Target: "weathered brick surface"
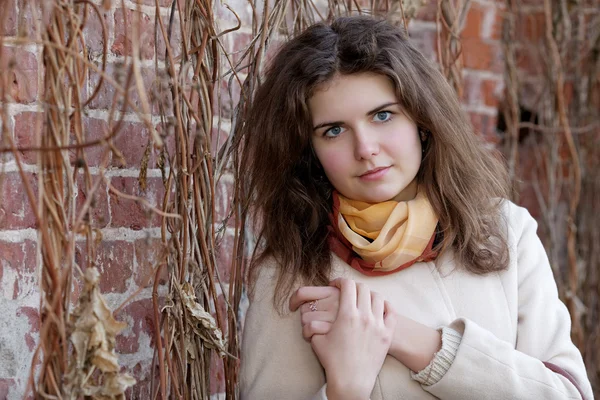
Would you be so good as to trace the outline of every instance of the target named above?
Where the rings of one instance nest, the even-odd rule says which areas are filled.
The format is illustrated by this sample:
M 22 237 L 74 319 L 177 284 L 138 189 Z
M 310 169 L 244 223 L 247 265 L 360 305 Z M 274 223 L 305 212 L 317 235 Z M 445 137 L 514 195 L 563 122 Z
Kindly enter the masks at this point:
M 16 172 L 5 173 L 0 176 L 0 230 L 8 230 L 32 228 L 36 227 L 36 221 L 30 205 L 29 200 L 24 189 L 20 174 Z M 36 195 L 37 182 L 37 178 L 36 174 L 26 174 L 28 181 L 34 190 L 34 195 Z
M 490 71 L 496 73 L 503 73 L 503 58 L 499 42 L 489 41 L 478 38 L 471 39 L 463 39 L 463 51 L 464 67 L 479 70 Z
M 14 116 L 14 139 L 17 146 L 25 148 L 35 148 L 40 146 L 39 140 L 45 124 L 45 116 L 43 113 L 31 112 L 22 112 Z M 35 164 L 37 161 L 37 152 L 33 151 L 21 151 L 22 161 L 27 164 Z
M 0 34 L 7 36 L 12 36 L 16 35 L 17 29 L 17 15 L 16 0 L 5 0 L 5 5 L 0 12 Z M 1 395 L 1 388 L 0 393 Z
M 0 74 L 3 81 L 7 82 L 8 86 L 8 92 L 13 101 L 20 103 L 31 103 L 36 100 L 38 93 L 38 78 L 39 68 L 36 54 L 29 50 L 19 47 L 3 46 L 0 50 L 3 54 L 0 58 Z
M 145 342 L 153 347 L 154 341 L 154 331 L 155 327 L 154 320 L 154 312 L 151 298 L 142 300 L 134 301 L 127 305 L 116 317 L 118 319 L 128 323 L 128 327 L 117 336 L 117 352 L 124 354 L 133 354 L 137 353 Z M 143 335 L 146 340 L 141 340 Z
M 114 31 L 114 20 L 111 16 L 111 12 L 102 7 L 98 7 L 99 15 L 90 6 L 88 19 L 84 28 L 83 33 L 86 39 L 86 44 L 91 55 L 96 56 L 101 56 L 105 47 L 108 46 L 109 41 Z
M 37 290 L 36 263 L 36 251 L 37 247 L 34 241 L 26 241 L 13 243 L 0 241 L 0 285 L 1 291 L 5 297 L 14 300 L 18 300 L 28 296 Z
M 128 97 L 128 103 L 124 107 L 125 98 L 123 94 L 115 89 L 114 85 L 115 83 L 127 90 L 127 78 L 130 70 L 130 66 L 120 62 L 108 64 L 102 75 L 101 72 L 102 63 L 95 64 L 100 71 L 91 71 L 89 77 L 89 82 L 91 91 L 95 90 L 98 85 L 101 84 L 100 88 L 96 97 L 90 103 L 90 108 L 103 110 L 110 109 L 115 101 L 117 105 L 116 110 L 120 112 L 143 112 L 144 108 L 139 93 L 141 92 L 145 94 L 151 112 L 155 114 L 159 113 L 161 103 L 165 109 L 171 107 L 171 92 L 168 86 L 168 77 L 163 69 L 159 69 L 158 75 L 153 67 L 141 67 L 140 72 L 143 86 L 140 90 L 136 86 L 136 82 L 133 76 L 129 82 Z M 102 83 L 100 77 L 104 78 Z
M 96 264 L 100 274 L 99 286 L 102 293 L 125 293 L 129 285 L 129 280 L 132 276 L 132 270 L 134 266 L 133 249 L 133 244 L 125 241 L 103 241 L 97 249 L 97 259 Z
M 95 185 L 100 176 L 93 175 L 88 189 L 83 176 L 80 176 L 78 180 L 77 203 L 78 216 L 83 210 L 83 206 L 89 201 L 89 206 L 83 216 L 83 221 L 89 221 L 92 227 L 97 228 L 103 228 L 108 225 L 110 218 L 108 206 L 108 200 L 107 187 L 104 182 L 100 182 L 95 191 L 93 191 Z
M 111 50 L 115 55 L 122 56 L 130 56 L 133 54 L 132 39 L 134 32 L 134 25 L 135 21 L 139 21 L 139 26 L 137 30 L 137 36 L 139 39 L 139 52 L 141 59 L 151 59 L 154 55 L 155 39 L 153 18 L 142 12 L 135 11 L 128 9 L 120 9 L 116 10 L 114 14 L 115 34 L 114 41 Z
M 155 239 L 147 238 L 135 241 L 134 246 L 136 266 L 133 273 L 134 281 L 137 287 L 143 287 L 152 286 L 155 278 L 158 265 L 165 260 L 165 256 L 168 251 L 167 246 L 162 244 L 161 239 Z M 168 272 L 167 267 L 164 267 L 158 277 L 160 285 L 167 283 Z
M 136 231 L 153 226 L 159 226 L 160 222 L 160 217 L 154 213 L 141 202 L 120 197 L 110 192 L 111 227 L 125 227 Z M 113 187 L 123 193 L 146 199 L 149 203 L 160 208 L 164 194 L 164 189 L 161 178 L 147 178 L 148 186 L 145 191 L 141 189 L 137 178 L 131 177 L 115 177 L 110 180 Z
M 133 167 L 140 166 L 145 152 L 148 146 L 150 146 L 150 155 L 148 168 L 155 168 L 154 152 L 152 150 L 151 135 L 150 130 L 147 125 L 141 122 L 124 122 L 115 136 L 113 140 L 114 144 L 124 157 L 125 165 L 121 164 L 123 160 L 119 160 L 113 156 L 112 165 L 118 167 Z
M 483 114 L 479 113 L 468 113 L 471 120 L 475 133 L 483 137 L 489 142 L 497 145 L 500 141 L 498 134 L 496 130 L 497 122 L 497 117 Z
M 84 155 L 87 165 L 93 167 L 99 167 L 104 157 L 107 157 L 107 161 L 110 160 L 111 154 L 104 145 L 95 145 L 76 150 L 75 149 L 70 151 L 70 158 L 72 163 L 74 163 Z M 83 132 L 82 143 L 88 143 L 100 140 L 110 135 L 109 124 L 105 120 L 96 118 L 84 117 L 83 120 Z
M 463 98 L 461 99 L 466 106 L 486 106 L 494 108 L 498 107 L 499 100 L 503 99 L 503 82 L 500 74 L 495 80 L 477 75 L 479 74 L 466 72 L 463 77 Z

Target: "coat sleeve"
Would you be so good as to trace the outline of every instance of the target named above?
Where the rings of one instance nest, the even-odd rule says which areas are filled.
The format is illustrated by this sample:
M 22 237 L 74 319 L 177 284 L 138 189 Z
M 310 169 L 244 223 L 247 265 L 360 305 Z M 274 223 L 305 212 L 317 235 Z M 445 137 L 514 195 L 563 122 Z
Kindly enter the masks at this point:
M 544 248 L 536 233 L 537 223 L 525 209 L 509 203 L 509 225 L 513 232 L 516 244 L 517 269 L 518 283 L 518 317 L 516 346 L 501 340 L 469 319 L 459 318 L 449 325 L 463 336 L 454 360 L 447 372 L 438 382 L 430 386 L 422 385 L 423 389 L 442 399 L 578 399 L 593 400 L 593 395 L 580 352 L 572 342 L 570 336 L 571 322 L 569 312 L 559 298 L 555 280 Z
M 240 392 L 242 400 L 278 400 L 283 399 L 296 400 L 326 400 L 325 389 L 325 376 L 321 365 L 308 342 L 303 339 L 299 312 L 280 315 L 273 306 L 273 297 L 276 280 L 276 272 L 273 263 L 269 262 L 260 269 L 246 315 L 241 349 Z

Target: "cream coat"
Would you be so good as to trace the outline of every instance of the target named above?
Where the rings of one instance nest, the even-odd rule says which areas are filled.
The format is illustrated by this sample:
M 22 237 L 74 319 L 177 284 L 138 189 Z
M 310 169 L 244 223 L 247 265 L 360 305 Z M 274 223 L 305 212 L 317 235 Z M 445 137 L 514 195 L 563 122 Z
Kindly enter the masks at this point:
M 525 209 L 506 201 L 503 212 L 508 222 L 508 236 L 511 262 L 508 271 L 477 276 L 457 268 L 451 251 L 442 255 L 434 262 L 416 264 L 400 272 L 380 277 L 364 276 L 334 256 L 332 278 L 345 277 L 364 283 L 391 302 L 396 311 L 431 327 L 451 326 L 463 335 L 455 360 L 441 380 L 430 386 L 422 386 L 411 378 L 410 371 L 393 357 L 387 356 L 371 395 L 371 400 L 428 399 L 436 398 L 461 400 L 472 399 L 581 399 L 579 392 L 569 380 L 547 368 L 541 361 L 551 362 L 570 373 L 579 384 L 588 400 L 594 398 L 580 353 L 570 340 L 570 319 L 568 311 L 558 297 L 555 281 L 544 249 L 536 233 L 537 224 Z M 310 345 L 302 337 L 299 311 L 282 317 L 274 310 L 272 298 L 276 274 L 273 262 L 266 264 L 259 275 L 246 317 L 242 347 L 241 394 L 243 400 L 291 400 L 326 399 L 324 372 Z

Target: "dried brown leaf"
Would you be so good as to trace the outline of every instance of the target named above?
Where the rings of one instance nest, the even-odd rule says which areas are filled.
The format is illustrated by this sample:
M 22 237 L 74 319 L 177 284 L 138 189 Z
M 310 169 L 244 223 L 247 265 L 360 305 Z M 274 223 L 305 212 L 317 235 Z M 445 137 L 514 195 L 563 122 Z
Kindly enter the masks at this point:
M 106 372 L 119 372 L 118 358 L 114 351 L 109 351 L 102 349 L 97 349 L 94 353 L 92 360 L 93 365 L 100 369 L 101 371 Z
M 221 331 L 216 324 L 214 319 L 211 314 L 206 311 L 196 300 L 194 290 L 190 284 L 186 282 L 183 286 L 181 296 L 185 306 L 190 315 L 188 323 L 194 332 L 201 337 L 207 347 L 213 348 L 219 351 L 220 355 L 223 356 L 227 354 L 226 349 L 226 341 L 223 339 Z

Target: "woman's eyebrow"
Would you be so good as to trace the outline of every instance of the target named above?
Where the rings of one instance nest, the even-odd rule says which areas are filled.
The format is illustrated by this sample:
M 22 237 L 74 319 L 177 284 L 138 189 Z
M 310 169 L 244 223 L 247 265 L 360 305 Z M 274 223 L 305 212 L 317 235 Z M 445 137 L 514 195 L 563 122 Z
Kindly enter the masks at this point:
M 319 124 L 314 127 L 313 126 L 313 130 L 317 130 L 324 127 L 329 126 L 336 126 L 343 125 L 343 122 L 341 121 L 336 121 L 332 122 L 327 122 L 320 124 Z
M 366 113 L 366 116 L 376 113 L 381 110 L 393 105 L 397 105 L 400 103 L 398 102 L 388 102 L 390 103 L 385 103 L 371 110 Z M 324 127 L 331 126 L 336 126 L 343 125 L 343 121 L 334 121 L 332 122 L 327 122 L 319 124 L 313 127 L 313 130 L 317 130 Z
M 379 111 L 393 105 L 397 105 L 401 103 L 398 102 L 390 102 L 379 106 L 372 110 L 366 113 L 367 116 L 378 112 Z

